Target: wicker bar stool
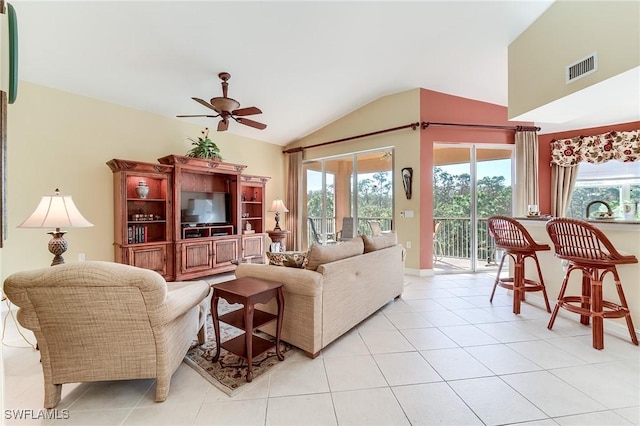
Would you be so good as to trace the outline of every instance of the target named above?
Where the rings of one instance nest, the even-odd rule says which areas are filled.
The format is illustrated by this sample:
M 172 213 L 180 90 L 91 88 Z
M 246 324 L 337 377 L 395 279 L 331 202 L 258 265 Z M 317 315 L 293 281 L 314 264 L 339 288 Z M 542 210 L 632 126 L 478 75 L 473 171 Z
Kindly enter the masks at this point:
M 638 346 L 638 341 L 617 270 L 616 265 L 637 263 L 638 259 L 633 255 L 617 251 L 607 237 L 598 229 L 586 221 L 566 218 L 554 218 L 547 223 L 546 228 L 554 246 L 556 257 L 570 262 L 561 287 L 557 302 L 547 328 L 551 330 L 560 307 L 581 315 L 581 323 L 587 325 L 592 321 L 592 330 L 593 348 L 598 349 L 604 349 L 604 334 L 603 319 L 608 318 L 620 318 L 625 317 L 632 342 Z M 619 303 L 603 300 L 602 286 L 604 278 L 608 273 L 612 274 L 620 301 Z M 568 282 L 571 273 L 577 270 L 582 271 L 582 296 L 565 296 Z
M 513 290 L 513 310 L 514 314 L 520 314 L 520 308 L 526 292 L 542 291 L 547 311 L 551 311 L 536 251 L 550 251 L 550 245 L 536 242 L 525 228 L 515 219 L 504 216 L 493 216 L 488 219 L 489 232 L 495 241 L 496 248 L 503 250 L 505 254 L 502 256 L 490 300 L 492 303 L 497 286 Z M 525 278 L 525 262 L 527 258 L 533 259 L 537 269 L 539 282 Z M 506 256 L 512 257 L 514 264 L 514 277 L 499 278 Z

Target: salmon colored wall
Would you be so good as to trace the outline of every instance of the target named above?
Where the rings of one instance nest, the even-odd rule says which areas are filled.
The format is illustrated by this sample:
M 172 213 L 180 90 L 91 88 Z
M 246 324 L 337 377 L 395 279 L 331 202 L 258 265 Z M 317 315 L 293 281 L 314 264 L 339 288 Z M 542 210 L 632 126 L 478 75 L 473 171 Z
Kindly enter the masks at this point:
M 540 190 L 539 201 L 539 208 L 542 213 L 547 213 L 551 212 L 551 170 L 550 166 L 551 158 L 551 142 L 555 139 L 565 139 L 580 136 L 590 136 L 597 135 L 613 131 L 627 131 L 640 129 L 640 121 L 634 122 L 624 123 L 601 127 L 583 129 L 554 133 L 544 134 L 538 135 L 539 143 L 539 186 Z
M 514 132 L 510 130 L 484 129 L 476 128 L 433 126 L 421 131 L 420 140 L 420 195 L 420 234 L 420 270 L 433 269 L 433 143 L 471 143 L 514 144 Z M 449 123 L 521 126 L 533 126 L 531 122 L 510 122 L 507 118 L 507 107 L 455 96 L 429 90 L 421 89 L 420 96 L 420 122 L 445 122 Z

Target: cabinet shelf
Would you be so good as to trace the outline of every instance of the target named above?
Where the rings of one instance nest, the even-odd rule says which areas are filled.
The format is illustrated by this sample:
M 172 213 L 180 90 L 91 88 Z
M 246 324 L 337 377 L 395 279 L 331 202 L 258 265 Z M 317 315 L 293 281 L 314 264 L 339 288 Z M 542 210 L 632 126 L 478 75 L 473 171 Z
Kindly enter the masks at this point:
M 166 220 L 149 220 L 145 221 L 141 220 L 135 221 L 137 220 L 128 220 L 130 221 L 126 221 L 130 224 L 151 224 L 155 223 L 158 224 L 162 224 L 166 223 Z
M 166 200 L 164 199 L 153 199 L 147 198 L 143 199 L 141 198 L 127 198 L 127 201 L 136 202 L 166 202 Z

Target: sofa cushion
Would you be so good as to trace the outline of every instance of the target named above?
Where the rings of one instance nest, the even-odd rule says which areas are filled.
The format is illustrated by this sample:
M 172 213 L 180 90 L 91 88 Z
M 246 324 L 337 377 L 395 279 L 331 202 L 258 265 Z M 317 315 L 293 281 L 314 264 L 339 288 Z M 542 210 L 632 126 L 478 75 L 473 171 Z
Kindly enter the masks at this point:
M 288 252 L 267 252 L 266 254 L 269 260 L 270 265 L 290 267 L 300 268 L 302 267 L 307 255 L 307 252 L 300 252 L 290 251 Z
M 338 244 L 324 246 L 316 243 L 314 243 L 308 251 L 306 264 L 305 268 L 311 270 L 317 270 L 318 266 L 335 261 L 363 254 L 364 250 L 364 244 L 361 237 L 357 237 L 342 242 Z
M 374 251 L 397 245 L 397 235 L 395 231 L 391 231 L 389 232 L 385 232 L 377 236 L 371 237 L 364 235 L 362 236 L 364 244 L 364 253 L 368 253 Z

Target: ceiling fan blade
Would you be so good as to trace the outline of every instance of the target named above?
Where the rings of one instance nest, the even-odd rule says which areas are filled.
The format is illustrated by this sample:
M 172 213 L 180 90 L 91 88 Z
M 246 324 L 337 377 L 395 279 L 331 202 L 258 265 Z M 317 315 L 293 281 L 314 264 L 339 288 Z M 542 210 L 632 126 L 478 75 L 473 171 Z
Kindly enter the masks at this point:
M 248 108 L 243 108 L 232 111 L 232 115 L 243 116 L 261 114 L 262 112 L 259 108 L 255 107 L 246 107 Z
M 262 130 L 266 128 L 268 126 L 266 125 L 249 119 L 243 118 L 236 118 L 235 120 L 239 123 L 252 127 Z
M 207 107 L 217 112 L 218 113 L 220 113 L 220 111 L 215 107 L 209 103 L 202 99 L 196 98 L 197 97 L 192 97 L 192 99 L 206 107 Z
M 228 129 L 228 125 L 229 123 L 227 119 L 221 119 L 218 124 L 217 131 L 225 131 Z
M 219 117 L 219 114 L 215 115 L 177 115 L 176 117 L 182 118 L 189 117 L 203 117 L 214 118 Z

